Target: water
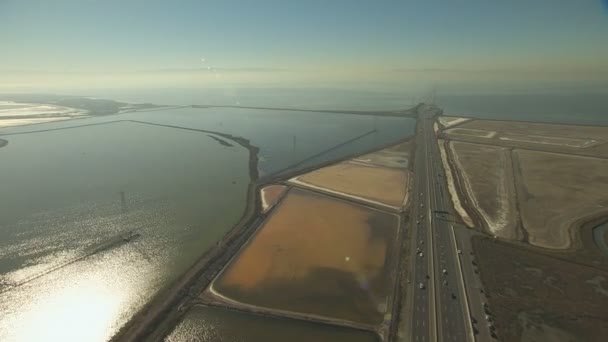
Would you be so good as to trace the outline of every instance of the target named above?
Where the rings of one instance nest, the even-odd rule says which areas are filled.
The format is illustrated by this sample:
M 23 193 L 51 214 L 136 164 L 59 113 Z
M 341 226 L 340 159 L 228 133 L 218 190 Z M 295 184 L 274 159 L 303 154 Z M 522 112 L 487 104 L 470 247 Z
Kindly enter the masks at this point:
M 395 275 L 394 250 L 400 217 L 394 215 L 308 191 L 292 188 L 255 236 L 214 281 L 212 287 L 213 293 L 236 302 L 254 306 L 258 309 L 279 310 L 377 326 L 385 322 L 392 306 Z
M 293 168 L 297 170 L 354 153 L 361 152 L 402 139 L 412 134 L 415 126 L 415 120 L 405 118 L 365 116 L 316 112 L 308 112 L 219 108 L 200 109 L 187 108 L 132 114 L 130 118 L 152 122 L 219 131 L 250 140 L 250 143 L 260 148 L 259 159 L 260 176 L 276 173 L 311 157 L 311 159 Z M 328 149 L 367 133 L 371 134 L 323 154 Z
M 249 182 L 249 150 L 233 142 L 230 148 L 203 133 L 128 122 L 109 122 L 101 125 L 26 134 L 2 135 L 10 143 L 0 149 L 0 302 L 0 340 L 38 341 L 44 340 L 106 341 L 154 296 L 178 278 L 209 248 L 240 220 L 245 211 Z
M 541 93 L 539 94 L 506 94 L 464 95 L 452 95 L 438 96 L 437 103 L 444 111 L 444 115 L 474 117 L 484 119 L 515 120 L 554 123 L 592 125 L 599 125 L 608 126 L 608 93 L 571 93 L 551 94 Z
M 14 127 L 9 132 L 24 132 L 77 126 L 102 122 L 124 120 L 134 120 L 157 124 L 173 125 L 186 128 L 216 131 L 248 139 L 252 145 L 259 147 L 259 165 L 260 176 L 268 176 L 287 169 L 292 171 L 312 166 L 344 156 L 369 150 L 411 136 L 415 126 L 415 120 L 409 118 L 385 117 L 317 112 L 300 112 L 296 111 L 224 108 L 173 108 L 163 110 L 115 115 L 111 116 L 51 123 L 44 125 L 34 125 Z M 331 148 L 363 135 L 366 136 L 334 149 Z M 0 133 L 9 131 L 5 128 Z
M 393 110 L 410 108 L 418 102 L 420 96 L 397 89 L 393 90 L 349 89 L 330 87 L 265 87 L 261 86 L 251 87 L 226 86 L 214 88 L 206 87 L 202 88 L 114 89 L 107 89 L 87 90 L 79 89 L 71 91 L 75 95 L 91 96 L 105 98 L 132 103 L 150 103 L 172 105 L 222 105 L 285 108 L 312 109 L 375 110 Z
M 548 84 L 500 86 L 496 84 L 452 84 L 448 86 L 439 86 L 436 92 L 430 92 L 431 86 L 393 87 L 378 87 L 370 85 L 359 88 L 315 87 L 242 87 L 227 86 L 219 88 L 122 89 L 74 90 L 74 94 L 103 97 L 130 102 L 147 102 L 176 105 L 208 104 L 312 109 L 387 110 L 395 110 L 409 108 L 420 102 L 434 101 L 445 110 L 446 115 L 460 115 L 491 119 L 532 121 L 573 124 L 608 125 L 608 87 L 602 84 Z
M 192 341 L 209 342 L 224 342 L 243 341 L 260 342 L 275 341 L 306 342 L 310 341 L 327 342 L 369 342 L 380 341 L 379 337 L 373 333 L 351 329 L 335 327 L 288 319 L 273 318 L 241 313 L 224 309 L 196 306 L 189 310 L 182 321 L 167 338 L 167 342 L 188 342 Z
M 260 148 L 260 175 L 274 174 L 296 163 L 304 167 L 403 138 L 413 133 L 414 120 L 324 113 L 218 108 L 186 108 L 105 116 L 0 129 L 0 137 L 9 143 L 0 149 L 0 186 L 3 194 L 0 198 L 0 303 L 0 340 L 106 340 L 112 336 L 149 301 L 179 277 L 210 247 L 238 222 L 245 210 L 247 188 L 256 172 L 250 173 L 250 151 L 232 139 L 200 130 L 220 131 L 247 139 Z M 320 153 L 331 147 L 375 129 L 374 133 L 325 154 Z

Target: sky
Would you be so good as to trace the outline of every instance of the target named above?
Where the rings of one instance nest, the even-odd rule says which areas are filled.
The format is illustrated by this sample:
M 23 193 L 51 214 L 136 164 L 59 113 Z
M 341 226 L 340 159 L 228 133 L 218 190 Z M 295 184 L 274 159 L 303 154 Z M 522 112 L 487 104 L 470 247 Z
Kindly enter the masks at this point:
M 521 0 L 499 1 L 477 0 L 405 0 L 391 1 L 337 0 L 277 1 L 261 0 L 179 1 L 141 0 L 0 0 L 0 89 L 54 86 L 81 83 L 87 79 L 90 84 L 134 86 L 154 84 L 201 85 L 222 82 L 279 84 L 290 81 L 310 84 L 336 81 L 345 83 L 364 82 L 394 84 L 406 79 L 411 81 L 440 79 L 444 81 L 507 79 L 531 79 L 608 81 L 608 0 Z

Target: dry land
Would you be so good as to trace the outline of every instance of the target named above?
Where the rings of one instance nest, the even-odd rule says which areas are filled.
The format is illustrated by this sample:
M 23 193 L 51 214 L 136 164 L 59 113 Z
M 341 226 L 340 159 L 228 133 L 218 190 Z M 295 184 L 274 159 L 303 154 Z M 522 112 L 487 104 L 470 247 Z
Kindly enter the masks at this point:
M 442 116 L 438 118 L 439 124 L 440 124 L 442 128 L 446 128 L 461 124 L 470 120 L 470 119 L 466 118 L 454 117 L 444 116 Z
M 287 187 L 282 185 L 270 185 L 265 187 L 260 190 L 261 204 L 263 214 L 264 213 L 268 212 L 280 199 L 287 189 Z
M 552 249 L 567 249 L 574 248 L 582 224 L 608 214 L 608 159 L 602 157 L 603 139 L 608 139 L 608 128 L 483 120 L 470 120 L 454 128 L 444 130 L 441 134 L 448 139 L 448 158 L 458 190 L 456 195 L 463 204 L 466 212 L 475 213 L 479 226 L 489 233 L 508 240 L 521 241 L 540 247 Z M 487 139 L 472 135 L 452 134 L 448 132 L 457 129 L 486 130 L 495 134 L 497 138 Z M 581 144 L 575 148 L 576 141 L 593 141 L 593 144 Z M 522 133 L 529 128 L 529 134 Z
M 464 138 L 468 137 L 479 138 L 493 138 L 496 134 L 496 132 L 484 130 L 472 129 L 466 128 L 456 127 L 445 130 L 445 133 L 451 136 L 460 136 Z
M 608 211 L 608 159 L 592 158 L 522 150 L 515 150 L 514 155 L 518 171 L 517 182 L 523 224 L 528 234 L 528 243 L 542 247 L 566 249 L 572 246 L 581 224 L 603 214 Z
M 455 128 L 444 129 L 441 134 L 446 138 L 450 139 L 510 147 L 571 154 L 608 158 L 608 127 L 582 126 L 509 121 L 479 120 L 473 119 L 460 124 Z
M 411 157 L 412 141 L 407 141 L 402 143 L 340 163 L 313 171 L 293 178 L 288 182 L 299 186 L 355 200 L 361 202 L 399 211 L 407 204 L 407 191 L 411 177 L 410 166 L 409 162 Z
M 571 259 L 566 255 L 539 252 L 530 248 L 520 247 L 486 238 L 480 238 L 473 241 L 483 283 L 489 300 L 487 312 L 495 322 L 500 341 L 603 341 L 608 334 L 608 271 L 605 264 L 601 268 L 587 265 Z
M 457 185 L 457 172 L 454 167 L 449 161 L 450 158 L 454 159 L 452 155 L 448 155 L 448 142 L 442 139 L 438 139 L 438 143 L 441 156 L 441 160 L 445 171 L 447 186 L 454 209 L 467 227 L 473 227 L 474 223 L 463 203 L 466 198 L 460 194 L 456 187 Z
M 352 160 L 353 162 L 357 162 L 369 165 L 373 165 L 393 168 L 406 169 L 409 167 L 410 153 L 412 146 L 411 140 L 403 143 L 375 152 L 361 156 Z
M 518 229 L 518 215 L 515 200 L 515 192 L 513 178 L 513 170 L 511 161 L 510 150 L 500 147 L 460 142 L 453 141 L 449 144 L 454 163 L 460 172 L 462 187 L 471 201 L 472 208 L 483 221 L 484 225 L 491 234 L 504 238 L 511 239 L 521 238 L 521 234 Z
M 475 237 L 473 243 L 474 251 L 488 302 L 486 312 L 496 327 L 500 341 L 601 341 L 608 335 L 608 260 L 604 241 L 607 235 L 604 228 L 608 217 L 608 127 L 592 127 L 473 119 L 439 132 L 440 137 L 447 139 L 448 162 L 446 167 L 455 183 L 456 204 L 461 204 L 466 212 L 472 213 L 478 228 L 499 238 Z M 488 132 L 485 138 L 479 131 Z

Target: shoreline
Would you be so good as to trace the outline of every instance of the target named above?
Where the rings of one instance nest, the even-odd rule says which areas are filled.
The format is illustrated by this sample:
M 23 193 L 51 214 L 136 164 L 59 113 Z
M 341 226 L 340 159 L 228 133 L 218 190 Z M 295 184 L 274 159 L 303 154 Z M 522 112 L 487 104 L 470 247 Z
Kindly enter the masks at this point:
M 310 167 L 257 178 L 257 156 L 258 148 L 249 144 L 247 139 L 232 136 L 223 133 L 209 132 L 234 141 L 250 150 L 250 175 L 255 176 L 249 185 L 247 207 L 240 221 L 217 243 L 216 247 L 204 253 L 187 272 L 168 289 L 160 293 L 110 339 L 114 340 L 160 340 L 170 333 L 173 326 L 179 322 L 183 313 L 200 302 L 195 300 L 191 301 L 198 293 L 208 287 L 217 275 L 260 227 L 269 213 L 262 213 L 259 193 L 262 188 L 271 184 L 284 182 L 297 175 L 343 162 L 347 160 L 384 149 L 391 146 L 411 140 L 411 136 L 363 151 L 355 153 Z

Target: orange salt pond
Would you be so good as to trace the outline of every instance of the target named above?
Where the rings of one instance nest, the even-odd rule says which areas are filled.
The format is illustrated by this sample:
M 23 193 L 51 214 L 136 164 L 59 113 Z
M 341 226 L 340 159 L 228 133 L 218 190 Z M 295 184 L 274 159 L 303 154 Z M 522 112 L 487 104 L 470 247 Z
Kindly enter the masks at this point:
M 278 205 L 260 229 L 214 281 L 211 287 L 212 293 L 234 303 L 271 310 L 275 310 L 366 325 L 378 325 L 389 318 L 396 272 L 394 255 L 400 219 L 395 215 L 294 187 Z

